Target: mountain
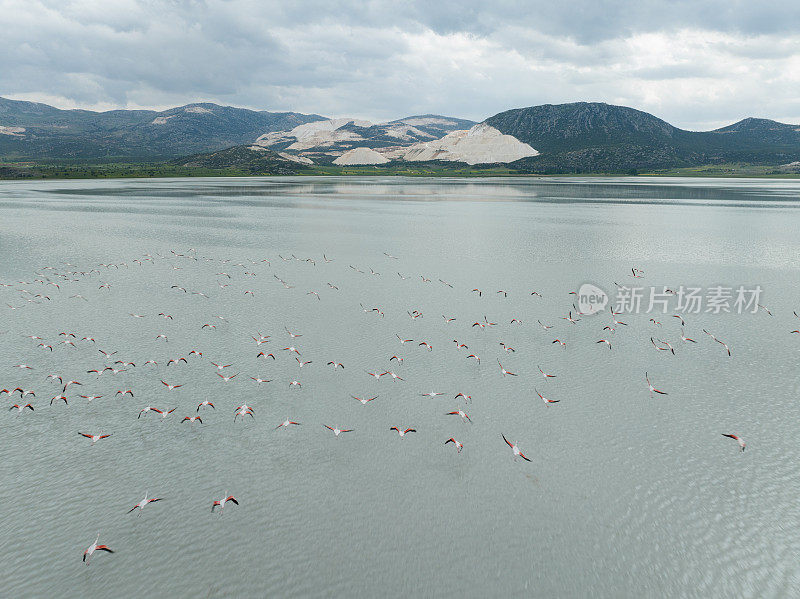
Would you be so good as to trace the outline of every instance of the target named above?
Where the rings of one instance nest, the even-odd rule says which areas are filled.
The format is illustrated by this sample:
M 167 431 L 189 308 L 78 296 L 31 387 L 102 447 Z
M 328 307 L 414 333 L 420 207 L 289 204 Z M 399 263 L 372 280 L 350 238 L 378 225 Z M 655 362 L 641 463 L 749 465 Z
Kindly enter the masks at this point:
M 538 155 L 538 151 L 514 137 L 503 133 L 485 123 L 480 123 L 467 130 L 455 130 L 437 140 L 416 143 L 396 153 L 395 157 L 411 162 L 434 160 L 465 163 L 469 165 L 513 162 L 521 158 Z M 390 152 L 384 155 L 391 156 Z
M 728 126 L 710 132 L 705 135 L 713 140 L 716 145 L 723 149 L 722 153 L 731 161 L 739 161 L 754 162 L 766 164 L 787 163 L 800 159 L 800 125 L 793 125 L 782 123 L 767 119 L 755 118 L 750 117 Z
M 388 152 L 408 147 L 416 143 L 439 139 L 453 131 L 474 126 L 475 122 L 462 119 L 430 114 L 407 117 L 386 123 L 373 123 L 369 121 L 349 118 L 339 118 L 302 124 L 287 131 L 265 133 L 256 140 L 254 144 L 276 150 L 281 150 L 311 159 L 316 163 L 327 164 L 354 149 L 363 148 Z
M 749 117 L 728 126 L 712 131 L 716 134 L 733 138 L 746 139 L 752 142 L 759 142 L 766 145 L 794 145 L 800 142 L 800 126 L 786 124 L 767 119 Z
M 324 120 L 322 116 L 288 112 L 256 111 L 207 103 L 191 104 L 163 111 L 139 110 L 118 110 L 103 112 L 80 110 L 62 110 L 43 104 L 0 98 L 0 158 L 7 160 L 54 159 L 102 159 L 167 158 L 221 149 L 251 142 L 265 132 L 286 130 L 305 123 Z
M 452 131 L 468 129 L 475 125 L 475 121 L 432 114 L 426 114 L 407 117 L 386 123 L 389 126 L 411 126 L 424 133 L 434 136 L 434 138 L 440 138 Z
M 623 172 L 729 162 L 746 162 L 758 164 L 780 164 L 798 160 L 800 156 L 800 127 L 763 119 L 749 118 L 724 128 L 706 132 L 693 132 L 680 129 L 648 113 L 631 108 L 600 103 L 577 102 L 568 104 L 535 106 L 502 112 L 487 119 L 485 123 L 534 147 L 541 154 L 512 163 L 523 172 L 561 173 L 578 172 Z
M 607 145 L 669 143 L 680 130 L 650 114 L 631 108 L 598 103 L 579 102 L 570 104 L 554 105 L 550 104 L 506 111 L 486 119 L 485 123 L 534 147 L 541 153 L 554 153 Z
M 194 168 L 229 170 L 251 175 L 289 175 L 296 174 L 303 169 L 307 163 L 299 162 L 296 158 L 283 155 L 264 148 L 236 146 L 215 152 L 199 154 L 170 161 L 175 166 Z
M 445 168 L 477 164 L 505 164 L 520 173 L 621 173 L 735 163 L 778 167 L 800 162 L 800 126 L 751 117 L 715 130 L 699 132 L 680 129 L 651 114 L 628 107 L 592 102 L 541 105 L 504 111 L 479 122 L 433 114 L 421 114 L 381 123 L 351 118 L 330 119 L 316 114 L 257 111 L 206 103 L 190 104 L 163 111 L 141 110 L 88 111 L 84 110 L 61 110 L 48 105 L 0 98 L 0 162 L 107 163 L 170 161 L 172 165 L 187 164 L 252 173 L 296 172 L 314 165 L 378 163 L 384 161 L 437 162 Z

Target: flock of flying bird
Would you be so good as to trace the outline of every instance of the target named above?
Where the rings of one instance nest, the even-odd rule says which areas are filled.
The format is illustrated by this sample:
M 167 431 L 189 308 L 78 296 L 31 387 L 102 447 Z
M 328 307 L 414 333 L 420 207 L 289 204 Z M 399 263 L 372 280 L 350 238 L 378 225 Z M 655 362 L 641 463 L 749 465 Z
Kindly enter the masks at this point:
M 102 349 L 91 331 L 64 331 L 49 338 L 32 330 L 22 335 L 41 352 L 37 362 L 12 364 L 23 381 L 0 387 L 0 396 L 11 398 L 9 409 L 19 416 L 34 417 L 43 405 L 48 409 L 60 409 L 79 399 L 90 403 L 108 396 L 139 401 L 137 389 L 113 384 L 118 374 L 149 376 L 160 383 L 167 398 L 186 383 L 174 381 L 182 364 L 209 359 L 196 347 L 164 360 L 149 359 L 137 365 L 120 347 L 112 349 L 113 340 L 102 340 Z M 147 254 L 130 262 L 104 263 L 82 269 L 70 263 L 38 269 L 31 280 L 0 284 L 16 296 L 7 304 L 12 321 L 21 328 L 26 327 L 26 311 L 19 308 L 57 300 L 89 302 L 90 298 L 70 291 L 71 286 L 91 282 L 98 295 L 125 281 L 124 269 L 144 269 L 161 262 L 179 273 L 185 263 L 213 263 L 213 276 L 220 291 L 232 291 L 254 299 L 257 290 L 232 285 L 263 274 L 263 267 L 273 267 L 270 259 L 236 261 L 201 256 L 193 249 L 183 253 Z M 289 364 L 299 372 L 315 362 L 304 358 L 306 347 L 301 348 L 303 333 L 284 328 L 266 335 L 258 330 L 248 336 L 257 362 Z M 63 351 L 80 351 L 86 358 L 85 375 L 76 380 L 51 370 L 50 358 Z M 177 414 L 181 426 L 203 425 L 208 413 L 217 413 L 217 405 L 207 398 Z M 231 363 L 208 361 L 208 365 L 225 385 L 249 378 L 259 385 L 276 379 L 244 375 Z M 405 382 L 401 368 L 405 358 L 398 353 L 389 357 L 386 369 L 373 369 L 357 376 Z M 611 350 L 616 329 L 628 326 L 621 314 L 610 310 L 610 320 L 594 321 L 604 325 L 595 341 Z M 154 407 L 148 403 L 138 409 L 137 420 L 156 418 L 162 422 L 172 418 L 178 407 Z M 517 350 L 501 341 L 495 361 L 499 377 L 517 377 L 521 375 L 503 365 Z M 183 313 L 183 323 L 203 334 L 212 334 L 215 329 L 230 324 L 226 317 L 217 314 L 210 322 L 188 322 Z M 576 306 L 575 291 L 565 298 L 565 314 L 559 318 L 572 326 L 586 318 Z M 464 401 L 464 407 L 442 413 L 469 425 L 473 422 L 467 411 L 473 397 L 460 391 L 452 399 Z M 430 339 L 414 338 L 394 334 L 401 350 L 408 344 L 425 352 L 435 351 Z M 502 431 L 496 437 L 514 459 L 533 460 Z M 232 409 L 233 421 L 256 419 L 256 407 L 243 402 Z M 225 492 L 218 498 L 208 498 L 211 510 L 222 514 L 226 504 L 240 505 L 235 497 Z M 278 261 L 304 263 L 312 267 L 335 262 L 324 253 L 321 260 L 278 255 Z M 94 444 L 113 438 L 112 432 L 79 430 L 76 434 Z M 82 555 L 87 565 L 96 551 L 114 553 L 108 545 L 99 544 L 100 533 Z M 131 312 L 126 317 L 178 323 L 171 313 L 145 314 Z M 642 377 L 650 398 L 669 395 L 644 372 Z M 463 327 L 483 331 L 502 325 L 483 316 Z M 695 344 L 699 341 L 686 336 L 684 316 L 677 314 L 670 316 L 680 328 L 681 344 Z M 349 265 L 352 270 L 365 276 L 396 276 L 405 281 L 413 277 L 394 272 L 386 274 Z M 482 358 L 457 339 L 453 339 L 454 347 L 479 366 Z M 209 298 L 209 294 L 173 284 L 165 292 Z M 675 354 L 675 347 L 654 334 L 649 340 L 656 350 Z M 165 499 L 146 496 L 127 511 L 141 514 L 145 507 Z M 355 430 L 323 422 L 319 424 L 336 438 Z M 455 435 L 439 441 L 460 454 L 466 446 Z M 324 365 L 332 371 L 352 372 L 350 366 L 331 358 Z M 394 425 L 388 430 L 402 438 L 417 431 L 415 427 Z M 453 284 L 419 275 L 416 279 L 423 285 L 443 285 L 456 290 Z M 382 319 L 387 315 L 382 308 L 362 305 L 361 312 Z M 171 335 L 162 332 L 151 338 L 153 342 L 172 348 Z M 411 321 L 431 320 L 418 307 L 406 311 Z M 276 430 L 286 430 L 303 424 L 288 418 L 272 427 Z M 456 331 L 463 326 L 454 316 L 441 315 L 446 326 Z M 724 355 L 731 357 L 730 347 L 704 328 L 704 334 L 724 348 Z M 315 307 L 323 300 L 323 294 L 311 289 L 306 294 Z M 378 396 L 350 395 L 362 405 L 370 405 Z M 535 395 L 548 407 L 561 401 L 547 398 L 534 386 Z M 288 290 L 295 287 L 273 272 L 271 280 Z M 543 383 L 557 377 L 536 365 Z M 747 445 L 737 434 L 722 433 L 737 442 L 742 452 Z M 445 395 L 443 391 L 419 392 L 422 397 L 434 398 Z M 555 324 L 535 321 L 547 336 Z M 566 341 L 558 336 L 548 342 L 566 350 Z M 292 377 L 288 382 L 289 389 L 302 389 L 301 381 Z M 503 289 L 490 292 L 505 299 L 513 292 Z M 542 292 L 527 290 L 524 295 L 542 299 Z M 629 276 L 642 279 L 644 272 L 634 268 Z M 339 292 L 339 284 L 326 283 L 330 292 Z M 486 293 L 480 289 L 463 290 L 481 297 Z M 508 325 L 520 326 L 524 321 L 513 317 Z M 652 325 L 659 330 L 663 323 L 651 318 Z M 388 264 L 398 258 L 384 252 Z

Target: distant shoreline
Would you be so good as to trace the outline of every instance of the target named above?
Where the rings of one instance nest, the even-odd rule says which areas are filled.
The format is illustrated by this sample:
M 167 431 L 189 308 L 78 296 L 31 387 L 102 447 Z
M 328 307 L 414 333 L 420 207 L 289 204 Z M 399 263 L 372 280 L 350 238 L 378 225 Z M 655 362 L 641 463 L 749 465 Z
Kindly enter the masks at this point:
M 558 173 L 524 173 L 505 166 L 430 165 L 397 164 L 376 166 L 314 166 L 291 173 L 247 172 L 234 169 L 219 169 L 186 167 L 165 163 L 52 164 L 21 162 L 0 163 L 0 181 L 96 179 L 229 177 L 233 178 L 272 177 L 314 177 L 318 176 L 387 177 L 397 176 L 447 178 L 504 177 L 526 178 L 595 177 L 601 178 L 629 176 L 654 177 L 664 177 L 792 179 L 800 178 L 800 172 L 780 172 L 774 166 L 752 165 L 712 165 L 697 167 L 689 167 L 650 172 Z

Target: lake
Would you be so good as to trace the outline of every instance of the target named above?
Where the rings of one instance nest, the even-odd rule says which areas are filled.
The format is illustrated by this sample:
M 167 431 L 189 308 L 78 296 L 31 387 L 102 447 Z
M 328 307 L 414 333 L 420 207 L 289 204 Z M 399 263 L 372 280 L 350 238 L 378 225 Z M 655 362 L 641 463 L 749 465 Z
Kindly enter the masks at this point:
M 32 390 L 35 396 L 1 395 L 3 407 L 31 402 L 35 410 L 6 410 L 2 416 L 0 545 L 5 562 L 2 596 L 57 596 L 326 597 L 767 597 L 796 596 L 800 577 L 800 462 L 798 382 L 800 279 L 800 180 L 629 178 L 410 179 L 372 177 L 0 182 L 0 388 Z M 116 553 L 95 552 L 87 567 L 80 558 L 97 535 Z M 609 298 L 605 311 L 581 292 L 590 285 Z M 220 514 L 211 505 L 225 494 L 238 499 Z M 163 500 L 127 514 L 146 494 Z M 253 407 L 253 416 L 233 417 L 242 404 Z M 531 460 L 516 459 L 504 436 Z M 94 443 L 78 432 L 112 435 Z M 325 425 L 351 431 L 335 436 Z

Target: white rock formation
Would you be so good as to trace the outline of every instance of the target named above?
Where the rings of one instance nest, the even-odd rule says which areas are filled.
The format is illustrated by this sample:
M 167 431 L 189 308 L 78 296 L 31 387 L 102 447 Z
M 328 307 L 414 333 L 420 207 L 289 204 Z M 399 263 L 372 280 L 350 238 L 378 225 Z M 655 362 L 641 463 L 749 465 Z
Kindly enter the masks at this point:
M 421 127 L 448 125 L 453 126 L 455 121 L 443 117 L 425 116 L 408 118 L 381 124 L 349 118 L 323 120 L 299 125 L 289 131 L 265 133 L 255 141 L 253 145 L 267 148 L 278 146 L 289 155 L 300 155 L 324 153 L 337 156 L 335 164 L 345 165 L 366 164 L 380 164 L 393 160 L 421 161 L 436 160 L 464 162 L 470 164 L 506 163 L 538 154 L 537 150 L 515 138 L 485 124 L 479 124 L 468 130 L 453 131 L 438 140 L 434 131 L 422 131 Z M 381 146 L 373 150 L 363 147 L 367 136 L 380 142 L 369 145 Z M 372 128 L 367 134 L 361 128 Z
M 411 141 L 423 138 L 435 139 L 436 136 L 422 131 L 413 126 L 406 123 L 397 123 L 399 124 L 394 124 L 387 128 L 385 134 L 403 141 Z M 428 119 L 432 121 L 436 119 Z
M 309 165 L 313 165 L 315 163 L 311 159 L 306 157 L 288 153 L 284 152 L 276 152 L 277 155 L 287 160 L 295 162 L 301 164 Z M 265 152 L 271 151 L 269 149 L 263 146 L 259 145 L 252 145 L 247 148 L 254 151 Z
M 312 165 L 314 164 L 313 160 L 307 157 L 295 155 L 283 152 L 278 152 L 278 155 L 288 160 L 296 162 L 301 164 Z
M 314 161 L 304 156 L 299 156 L 296 154 L 290 154 L 287 152 L 274 152 L 279 156 L 286 159 L 299 164 L 314 164 Z M 262 146 L 257 146 L 248 146 L 247 149 L 252 150 L 256 152 L 268 152 L 271 150 Z
M 360 127 L 368 127 L 373 124 L 368 121 L 343 118 L 317 121 L 300 125 L 287 132 L 273 132 L 262 135 L 254 143 L 267 147 L 278 144 L 289 142 L 294 142 L 286 149 L 298 151 L 318 147 L 327 147 L 342 141 L 356 141 L 364 139 L 355 132 L 339 129 L 351 123 Z
M 498 130 L 481 122 L 468 130 L 453 131 L 440 139 L 411 145 L 401 154 L 405 161 L 419 161 L 438 160 L 464 162 L 468 164 L 507 163 L 526 157 L 538 155 L 538 151 L 512 136 L 503 134 Z
M 265 133 L 253 143 L 267 147 L 284 144 L 286 150 L 296 152 L 333 150 L 341 154 L 365 140 L 364 131 L 352 131 L 353 126 L 360 129 L 373 128 L 367 135 L 371 138 L 376 136 L 381 137 L 381 143 L 391 143 L 392 137 L 398 146 L 407 146 L 411 143 L 436 139 L 437 135 L 418 128 L 424 126 L 454 126 L 456 122 L 452 119 L 431 117 L 411 117 L 406 119 L 383 123 L 373 123 L 369 121 L 350 118 L 341 118 L 317 121 L 300 125 L 289 131 Z
M 18 137 L 22 136 L 26 129 L 24 127 L 8 126 L 4 126 L 0 125 L 0 134 Z
M 152 121 L 151 122 L 152 125 L 163 125 L 167 123 L 169 119 L 175 118 L 175 114 L 170 116 L 164 117 L 157 117 Z
M 189 113 L 196 113 L 201 114 L 212 113 L 212 110 L 199 106 L 191 106 L 193 107 L 186 108 L 184 112 Z
M 384 164 L 390 161 L 377 152 L 369 148 L 363 147 L 357 147 L 346 152 L 334 160 L 333 163 L 339 165 L 365 165 Z

